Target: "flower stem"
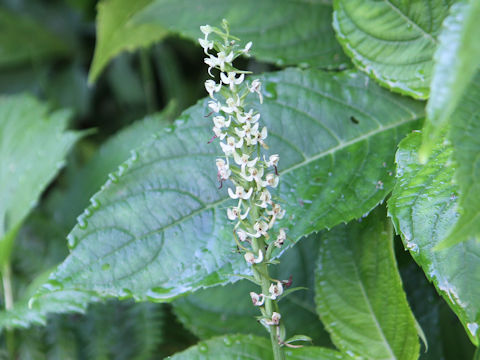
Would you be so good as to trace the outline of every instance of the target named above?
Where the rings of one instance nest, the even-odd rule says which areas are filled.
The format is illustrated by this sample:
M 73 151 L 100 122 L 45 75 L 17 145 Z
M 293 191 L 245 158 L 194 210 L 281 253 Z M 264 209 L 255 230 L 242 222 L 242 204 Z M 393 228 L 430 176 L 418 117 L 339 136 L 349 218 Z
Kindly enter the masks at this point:
M 12 285 L 11 280 L 11 270 L 10 263 L 7 261 L 2 270 L 2 280 L 4 296 L 5 310 L 12 310 L 14 302 L 13 297 Z M 14 358 L 15 341 L 13 329 L 7 328 L 5 334 L 6 344 L 7 350 L 10 356 L 10 358 Z

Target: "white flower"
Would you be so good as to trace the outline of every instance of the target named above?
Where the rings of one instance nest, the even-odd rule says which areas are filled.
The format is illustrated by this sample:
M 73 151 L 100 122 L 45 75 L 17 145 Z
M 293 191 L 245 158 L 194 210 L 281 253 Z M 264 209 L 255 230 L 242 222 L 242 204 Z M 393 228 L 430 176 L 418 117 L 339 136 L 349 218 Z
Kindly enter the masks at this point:
M 221 80 L 224 84 L 229 85 L 230 88 L 233 92 L 234 90 L 235 85 L 240 85 L 243 81 L 245 76 L 242 74 L 237 78 L 235 77 L 236 73 L 234 72 L 228 72 L 228 76 L 226 75 L 222 72 L 220 75 Z
M 240 174 L 244 179 L 250 182 L 250 181 L 255 180 L 257 184 L 257 185 L 261 185 L 261 179 L 263 175 L 264 169 L 262 168 L 258 169 L 255 167 L 249 167 L 247 171 L 251 174 L 247 175 L 243 170 Z
M 244 138 L 247 145 L 255 145 L 258 132 L 258 123 L 254 124 L 252 128 L 251 123 L 246 123 L 246 124 L 242 126 L 243 131 L 242 129 L 241 133 L 242 133 Z M 240 131 L 236 133 L 238 134 Z
M 265 324 L 268 325 L 279 325 L 281 317 L 281 314 L 277 313 L 278 312 L 274 312 L 273 311 L 271 320 L 265 320 Z
M 208 68 L 208 72 L 211 77 L 215 77 L 214 76 L 210 71 L 218 65 L 218 59 L 215 57 L 209 54 L 209 57 L 204 59 L 204 62 L 209 66 Z
M 254 292 L 250 292 L 251 299 L 254 306 L 262 306 L 264 303 L 265 299 L 265 295 L 261 294 L 257 294 Z
M 269 288 L 270 296 L 271 299 L 274 300 L 276 299 L 283 294 L 283 286 L 281 282 L 279 281 L 278 280 L 276 285 L 272 283 Z
M 257 93 L 259 97 L 260 103 L 263 103 L 263 96 L 261 93 L 261 82 L 257 79 L 255 79 L 252 83 L 250 87 L 248 88 L 251 93 Z
M 261 250 L 258 251 L 258 256 L 256 259 L 254 254 L 250 252 L 245 253 L 244 257 L 247 263 L 252 264 L 250 265 L 261 263 L 263 260 L 263 254 Z
M 278 154 L 275 154 L 270 156 L 268 162 L 265 158 L 265 155 L 264 158 L 265 164 L 269 167 L 276 167 L 278 164 L 280 158 Z
M 239 217 L 242 221 L 243 220 L 247 217 L 250 210 L 250 208 L 249 207 L 243 215 L 242 216 L 240 207 L 233 207 L 227 209 L 227 217 L 231 220 L 235 220 Z
M 207 25 L 200 26 L 200 29 L 203 34 L 207 37 L 209 34 L 213 32 L 213 30 L 211 26 L 207 24 Z
M 258 161 L 258 157 L 252 160 L 249 160 L 249 155 L 245 154 L 242 154 L 241 156 L 236 152 L 235 151 L 233 155 L 236 163 L 241 166 L 241 171 L 244 172 L 246 166 L 251 167 L 255 166 L 256 162 Z
M 268 228 L 268 224 L 267 223 L 263 221 L 259 221 L 254 224 L 254 227 L 253 227 L 256 232 L 253 236 L 256 238 L 263 236 L 267 237 L 268 236 L 267 232 Z
M 266 175 L 266 179 L 263 183 L 263 186 L 270 186 L 274 188 L 277 187 L 277 186 L 279 182 L 279 177 L 274 174 L 271 173 Z
M 263 189 L 261 193 L 260 194 L 259 201 L 260 199 L 261 203 L 257 205 L 263 208 L 266 208 L 271 202 L 271 196 L 270 192 L 266 189 Z
M 229 165 L 225 163 L 226 162 L 222 159 L 217 159 L 216 162 L 218 173 L 217 175 L 220 180 L 227 180 L 230 176 L 231 174 L 231 170 L 229 169 Z
M 247 241 L 248 237 L 247 231 L 246 233 L 244 230 L 240 229 L 238 231 L 237 229 L 237 234 L 240 241 L 245 242 L 243 241 Z
M 227 133 L 226 132 L 222 132 L 222 129 L 214 126 L 213 129 L 212 129 L 215 134 L 215 136 L 219 138 L 221 140 L 222 140 L 226 137 Z
M 286 240 L 286 234 L 284 229 L 282 227 L 279 231 L 279 233 L 275 242 L 274 241 L 274 246 L 278 247 L 279 248 L 283 245 L 285 240 Z
M 252 42 L 251 41 L 247 43 L 245 47 L 242 51 L 244 54 L 248 55 L 250 50 L 252 46 Z
M 230 52 L 227 56 L 224 51 L 220 51 L 217 55 L 217 61 L 216 59 L 217 64 L 220 68 L 221 71 L 224 71 L 225 67 L 225 64 L 231 64 L 232 60 L 233 62 L 234 53 L 232 52 Z
M 231 117 L 227 120 L 222 116 L 217 116 L 213 117 L 214 126 L 220 129 L 224 127 L 229 127 L 231 122 Z
M 204 52 L 206 55 L 210 55 L 207 51 L 213 49 L 213 45 L 214 45 L 213 41 L 208 41 L 207 36 L 203 39 L 199 38 L 198 41 L 201 46 L 204 50 Z
M 250 197 L 253 191 L 253 188 L 250 188 L 246 193 L 245 190 L 242 186 L 236 186 L 236 189 L 234 194 L 230 187 L 228 190 L 228 192 L 229 196 L 233 199 L 241 199 L 248 200 Z
M 239 110 L 238 106 L 240 105 L 240 100 L 237 96 L 237 100 L 236 101 L 232 98 L 228 98 L 226 101 L 227 106 L 222 106 L 221 109 L 222 110 L 226 113 L 230 114 L 234 112 L 238 112 Z
M 279 204 L 273 204 L 272 210 L 268 210 L 266 211 L 268 215 L 272 216 L 272 217 L 269 224 L 269 228 L 272 228 L 277 218 L 280 219 L 284 218 L 285 210 L 283 210 Z
M 257 142 L 261 144 L 262 146 L 266 147 L 265 142 L 263 141 L 267 136 L 267 128 L 265 127 L 264 126 L 261 132 L 256 131 L 258 132 L 255 133 L 255 138 L 251 140 L 251 143 L 254 145 L 258 144 L 257 143 Z M 254 125 L 258 125 L 258 122 L 257 124 Z
M 243 138 L 242 138 L 237 142 L 234 137 L 228 137 L 226 143 L 220 142 L 220 147 L 221 145 L 222 149 L 227 156 L 232 156 L 234 153 L 236 148 L 241 148 L 243 145 Z
M 209 101 L 208 103 L 208 107 L 214 112 L 218 113 L 219 112 L 221 108 L 221 104 L 217 101 Z
M 246 113 L 245 112 L 245 116 L 243 116 L 240 114 L 238 114 L 238 120 L 241 124 L 242 123 L 248 122 L 252 124 L 256 123 L 259 119 L 260 118 L 260 114 L 258 113 L 254 115 L 253 114 L 253 109 L 250 109 L 250 111 Z
M 213 100 L 213 94 L 216 92 L 220 91 L 221 87 L 221 84 L 216 84 L 214 80 L 206 80 L 205 83 L 205 87 L 209 95 Z

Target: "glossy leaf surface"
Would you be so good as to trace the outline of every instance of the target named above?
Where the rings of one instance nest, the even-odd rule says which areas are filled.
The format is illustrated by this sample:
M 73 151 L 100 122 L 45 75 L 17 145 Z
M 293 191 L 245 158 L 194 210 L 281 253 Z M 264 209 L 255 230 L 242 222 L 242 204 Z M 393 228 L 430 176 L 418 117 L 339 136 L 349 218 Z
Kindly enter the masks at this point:
M 198 27 L 207 24 L 220 27 L 223 18 L 228 20 L 233 34 L 246 42 L 253 41 L 252 55 L 261 60 L 275 63 L 280 66 L 297 64 L 310 65 L 318 67 L 338 67 L 348 62 L 335 38 L 331 23 L 332 7 L 325 2 L 315 1 L 265 0 L 262 1 L 248 0 L 237 1 L 230 0 L 155 0 L 136 17 L 135 21 L 147 24 L 158 24 L 170 30 L 195 41 L 203 36 Z
M 453 146 L 453 157 L 456 163 L 457 167 L 455 174 L 455 180 L 459 187 L 459 210 L 460 216 L 458 221 L 448 236 L 441 245 L 446 246 L 473 238 L 479 241 L 480 237 L 480 156 L 480 72 L 478 72 L 462 98 L 462 103 L 452 115 L 452 122 L 449 136 Z
M 259 287 L 245 279 L 233 284 L 206 289 L 177 300 L 173 303 L 175 312 L 184 325 L 201 339 L 206 339 L 210 337 L 230 333 L 256 334 L 262 336 L 266 335 L 265 329 L 260 323 L 252 324 L 253 319 L 260 314 L 257 308 L 253 307 L 249 294 L 250 291 L 259 292 Z M 287 330 L 287 338 L 295 334 L 305 334 L 312 338 L 314 345 L 332 346 L 328 334 L 324 329 L 317 315 L 313 298 L 314 275 L 314 265 L 320 243 L 316 235 L 301 240 L 292 248 L 287 251 L 282 257 L 281 265 L 272 267 L 270 273 L 273 278 L 287 280 L 292 276 L 292 283 L 291 288 L 300 287 L 306 288 L 290 294 L 282 299 L 279 304 L 281 313 Z
M 177 360 L 187 359 L 190 360 L 227 360 L 234 359 L 273 360 L 273 357 L 270 340 L 266 338 L 249 335 L 225 335 L 225 336 L 213 338 L 209 340 L 200 342 L 199 344 L 192 347 L 183 352 L 176 354 L 168 359 Z M 336 351 L 328 349 L 316 347 L 306 347 L 298 349 L 285 349 L 286 359 L 297 360 L 315 359 L 320 360 L 339 360 L 346 359 L 343 355 Z
M 63 111 L 49 113 L 48 107 L 29 96 L 22 95 L 0 98 L 0 160 L 0 191 L 2 198 L 0 205 L 0 265 L 8 258 L 14 233 L 37 201 L 42 192 L 63 165 L 65 156 L 79 137 L 78 132 L 65 131 L 70 113 Z
M 415 325 L 415 320 L 407 302 L 397 267 L 393 249 L 393 228 L 381 207 L 360 222 L 354 221 L 347 225 L 340 225 L 323 235 L 317 264 L 315 283 L 317 310 L 335 345 L 344 352 L 370 359 L 419 359 L 419 342 Z
M 148 46 L 164 37 L 168 33 L 162 27 L 154 24 L 148 24 L 138 25 L 131 22 L 132 17 L 146 6 L 151 3 L 151 0 L 104 0 L 98 5 L 97 26 L 97 41 L 94 56 L 89 75 L 89 83 L 94 82 L 101 72 L 111 59 L 121 52 L 126 50 L 131 51 Z
M 480 290 L 477 286 L 472 286 L 480 281 L 480 244 L 474 238 L 443 250 L 435 250 L 434 246 L 438 245 L 455 224 L 458 218 L 458 200 L 457 195 L 458 187 L 451 182 L 455 171 L 451 160 L 452 148 L 439 143 L 433 150 L 432 156 L 427 164 L 421 165 L 418 160 L 418 153 L 422 138 L 421 133 L 414 133 L 400 143 L 396 157 L 398 182 L 388 203 L 389 213 L 395 225 L 397 232 L 401 234 L 405 247 L 410 250 L 411 255 L 422 268 L 428 279 L 433 282 L 437 290 L 460 319 L 472 341 L 478 345 Z
M 233 253 L 232 226 L 227 219 L 225 209 L 231 203 L 226 194 L 227 183 L 218 190 L 215 161 L 221 150 L 217 143 L 206 144 L 211 137 L 211 121 L 203 116 L 209 112 L 206 99 L 186 111 L 174 126 L 166 128 L 158 134 L 158 140 L 135 151 L 127 162 L 123 163 L 91 201 L 92 205 L 79 217 L 78 224 L 69 235 L 69 241 L 74 249 L 52 278 L 54 286 L 98 291 L 104 295 L 165 301 L 190 291 L 232 281 L 232 274 L 244 274 L 249 271 L 242 258 Z M 305 235 L 363 215 L 381 202 L 393 185 L 393 160 L 395 144 L 418 123 L 417 119 L 422 116 L 422 105 L 383 90 L 358 73 L 327 74 L 319 71 L 304 71 L 292 69 L 263 76 L 265 102 L 261 109 L 262 117 L 269 128 L 269 147 L 282 154 L 279 170 L 282 179 L 278 193 L 288 213 L 279 226 L 289 228 L 288 236 L 293 242 Z
M 438 44 L 437 36 L 440 31 L 441 25 L 448 12 L 448 2 L 437 0 L 426 2 L 417 1 L 405 2 L 396 0 L 390 1 L 334 0 L 334 17 L 333 24 L 339 40 L 347 54 L 351 57 L 356 66 L 367 73 L 381 84 L 392 90 L 418 98 L 423 99 L 428 98 L 433 66 L 433 56 Z

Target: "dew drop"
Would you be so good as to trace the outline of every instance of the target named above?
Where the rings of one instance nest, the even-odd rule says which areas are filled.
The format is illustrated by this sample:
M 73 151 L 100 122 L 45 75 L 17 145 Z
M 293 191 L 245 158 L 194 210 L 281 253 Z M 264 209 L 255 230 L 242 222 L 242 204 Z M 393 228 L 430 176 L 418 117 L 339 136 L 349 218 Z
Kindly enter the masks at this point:
M 70 234 L 67 235 L 67 244 L 69 249 L 72 250 L 77 246 L 78 240 L 76 236 L 70 233 Z
M 230 338 L 229 337 L 225 337 L 223 340 L 223 341 L 225 345 L 225 346 L 230 347 L 232 344 L 232 342 Z
M 198 348 L 201 353 L 204 353 L 208 352 L 208 346 L 206 344 L 202 343 L 200 343 Z

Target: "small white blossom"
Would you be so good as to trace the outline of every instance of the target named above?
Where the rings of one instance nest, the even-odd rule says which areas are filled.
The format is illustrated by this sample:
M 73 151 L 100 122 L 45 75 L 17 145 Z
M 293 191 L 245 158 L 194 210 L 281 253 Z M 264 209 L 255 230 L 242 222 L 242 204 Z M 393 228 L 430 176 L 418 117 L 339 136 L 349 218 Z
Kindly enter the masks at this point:
M 231 220 L 235 220 L 239 217 L 242 221 L 243 220 L 247 217 L 250 210 L 250 208 L 249 207 L 243 215 L 242 216 L 240 207 L 233 207 L 227 209 L 227 217 Z
M 246 252 L 244 256 L 245 259 L 247 263 L 252 264 L 250 265 L 261 263 L 263 260 L 263 254 L 261 250 L 258 251 L 258 256 L 256 259 L 255 256 L 252 252 Z
M 254 292 L 250 292 L 251 299 L 254 306 L 262 306 L 264 303 L 265 299 L 265 295 L 261 294 L 257 294 Z
M 244 54 L 249 55 L 249 52 L 251 48 L 253 43 L 251 41 L 247 43 L 245 47 L 242 51 Z
M 235 77 L 236 73 L 234 72 L 228 72 L 228 75 L 226 75 L 222 72 L 220 75 L 221 80 L 225 85 L 229 85 L 230 88 L 233 92 L 235 85 L 240 85 L 243 81 L 245 76 L 246 75 L 242 74 L 237 78 Z
M 228 137 L 226 143 L 220 142 L 222 149 L 227 156 L 232 156 L 234 153 L 236 148 L 241 148 L 243 145 L 243 138 L 242 138 L 238 141 L 233 137 Z
M 207 24 L 207 25 L 200 26 L 200 29 L 203 34 L 207 37 L 209 34 L 213 32 L 213 30 L 211 26 Z
M 270 186 L 274 188 L 277 187 L 277 186 L 279 182 L 279 177 L 274 174 L 271 173 L 266 175 L 266 179 L 263 183 L 263 186 Z
M 214 93 L 220 91 L 221 87 L 221 84 L 216 84 L 214 80 L 206 80 L 205 83 L 205 87 L 211 98 L 213 99 L 214 97 L 213 98 Z
M 239 229 L 238 231 L 237 229 L 237 234 L 240 241 L 243 241 L 241 242 L 247 241 L 248 237 L 248 236 L 247 232 L 241 229 Z
M 272 283 L 269 288 L 270 296 L 271 299 L 274 300 L 276 299 L 283 294 L 283 286 L 281 282 L 279 281 L 278 280 L 276 285 Z
M 259 221 L 254 224 L 254 227 L 253 227 L 256 232 L 253 236 L 256 238 L 263 236 L 267 237 L 269 235 L 267 234 L 268 228 L 269 228 L 267 223 L 263 221 Z
M 229 127 L 231 122 L 231 117 L 227 120 L 222 116 L 216 116 L 212 118 L 214 119 L 213 120 L 215 127 L 222 129 L 224 127 Z
M 219 66 L 221 71 L 224 71 L 225 67 L 225 64 L 231 64 L 231 63 L 233 60 L 233 56 L 234 56 L 233 52 L 230 52 L 227 56 L 224 51 L 220 51 L 217 55 L 217 62 Z
M 271 202 L 271 196 L 270 192 L 266 189 L 263 189 L 261 193 L 260 194 L 259 201 L 260 199 L 261 203 L 257 205 L 263 208 L 266 208 Z
M 240 173 L 242 177 L 246 180 L 250 182 L 250 181 L 255 180 L 257 184 L 257 186 L 260 185 L 261 187 L 262 178 L 264 170 L 263 168 L 258 169 L 255 167 L 249 167 L 248 169 L 249 175 L 248 175 L 244 172 L 243 171 Z
M 263 103 L 263 96 L 261 93 L 261 82 L 257 79 L 255 79 L 252 83 L 250 87 L 248 88 L 251 93 L 257 93 L 259 97 L 260 103 Z
M 209 101 L 208 103 L 208 107 L 214 112 L 218 113 L 219 112 L 221 108 L 221 104 L 217 101 Z
M 245 190 L 242 186 L 236 186 L 236 189 L 234 194 L 230 187 L 228 190 L 228 192 L 229 196 L 233 199 L 241 199 L 248 200 L 250 197 L 253 191 L 253 188 L 250 188 L 246 193 Z
M 283 247 L 284 242 L 286 239 L 286 234 L 284 229 L 282 227 L 279 231 L 279 233 L 275 242 L 274 241 L 274 246 L 278 247 L 279 249 L 282 245 Z
M 214 126 L 213 129 L 212 129 L 216 137 L 217 137 L 221 140 L 222 140 L 226 137 L 227 133 L 222 131 L 222 129 Z
M 250 109 L 249 112 L 244 113 L 244 115 L 238 114 L 238 120 L 240 123 L 244 123 L 247 122 L 252 124 L 256 123 L 259 119 L 260 118 L 260 114 L 258 113 L 254 115 L 253 113 L 253 109 Z
M 239 112 L 239 108 L 238 107 L 240 104 L 240 100 L 238 97 L 236 101 L 232 98 L 228 98 L 226 101 L 227 106 L 223 106 L 222 105 L 221 110 L 228 114 Z
M 280 158 L 278 154 L 275 154 L 270 156 L 268 162 L 265 158 L 265 155 L 264 158 L 265 164 L 269 167 L 276 167 L 278 165 L 279 159 Z
M 271 216 L 271 219 L 269 224 L 269 228 L 272 228 L 277 218 L 280 219 L 281 219 L 284 217 L 285 211 L 279 204 L 273 204 L 272 210 L 266 210 L 267 214 Z
M 259 143 L 263 146 L 265 147 L 266 146 L 264 141 L 262 140 L 266 139 L 267 135 L 267 129 L 268 128 L 264 127 L 261 132 L 256 131 L 255 136 L 251 141 L 251 144 L 255 145 L 255 144 Z M 257 124 L 254 125 L 258 125 L 258 122 Z
M 229 169 L 229 165 L 225 163 L 226 162 L 222 159 L 217 159 L 216 162 L 217 167 L 218 171 L 218 175 L 219 179 L 223 180 L 227 180 L 230 176 L 231 174 L 231 170 Z
M 275 325 L 279 325 L 281 317 L 281 314 L 277 313 L 278 312 L 274 312 L 273 311 L 271 320 L 268 320 L 268 319 L 264 321 L 265 324 L 270 326 Z
M 204 50 L 204 52 L 206 55 L 210 55 L 207 51 L 213 49 L 213 45 L 214 45 L 213 41 L 208 41 L 207 36 L 203 39 L 199 38 L 198 41 L 201 46 Z
M 249 155 L 245 154 L 242 154 L 241 156 L 236 152 L 235 151 L 233 155 L 236 163 L 241 166 L 241 171 L 244 172 L 246 166 L 251 167 L 255 166 L 256 162 L 258 161 L 258 157 L 252 160 L 249 160 Z

